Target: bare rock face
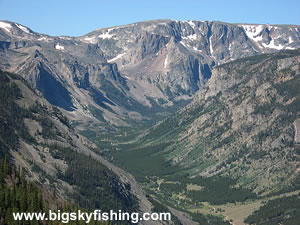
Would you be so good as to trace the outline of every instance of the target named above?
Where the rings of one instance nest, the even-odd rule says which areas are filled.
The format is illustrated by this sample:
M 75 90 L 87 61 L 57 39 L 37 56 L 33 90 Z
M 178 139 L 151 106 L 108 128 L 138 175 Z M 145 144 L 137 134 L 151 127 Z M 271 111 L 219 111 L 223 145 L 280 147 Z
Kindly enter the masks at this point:
M 0 96 L 5 96 L 10 92 L 7 103 L 2 97 L 0 104 L 0 116 L 5 119 L 1 125 L 1 131 L 0 135 L 1 143 L 1 156 L 10 154 L 12 160 L 17 167 L 23 168 L 26 172 L 27 179 L 37 182 L 42 188 L 54 190 L 62 198 L 76 201 L 75 197 L 70 197 L 70 193 L 79 194 L 83 199 L 85 196 L 80 189 L 80 185 L 72 183 L 61 175 L 69 169 L 74 168 L 74 160 L 76 154 L 79 159 L 85 157 L 100 168 L 98 172 L 103 169 L 104 173 L 101 177 L 109 186 L 108 191 L 112 191 L 116 197 L 114 201 L 125 204 L 129 207 L 134 207 L 141 212 L 151 212 L 152 205 L 146 197 L 142 189 L 135 180 L 134 177 L 121 169 L 110 163 L 101 156 L 95 153 L 97 146 L 86 138 L 77 133 L 70 125 L 67 119 L 58 108 L 52 105 L 29 85 L 18 75 L 0 71 L 0 76 L 3 88 Z M 12 121 L 17 119 L 13 116 L 6 115 L 16 115 L 20 112 L 27 112 L 18 116 L 17 122 L 21 125 L 15 125 Z M 99 182 L 94 187 L 96 190 L 101 184 L 105 195 L 109 193 L 103 189 L 103 183 Z M 72 155 L 72 161 L 62 157 L 63 153 L 65 155 Z M 79 167 L 81 172 L 87 168 L 76 163 L 76 168 Z M 165 224 L 163 223 L 149 222 L 148 224 Z M 16 140 L 14 143 L 10 137 L 13 136 Z M 139 201 L 135 203 L 135 198 Z M 22 132 L 19 131 L 22 126 Z M 14 95 L 18 95 L 17 99 Z
M 108 125 L 126 126 L 128 120 L 135 120 L 144 119 L 157 112 L 161 112 L 182 100 L 189 100 L 196 92 L 200 90 L 211 76 L 213 67 L 226 62 L 243 57 L 284 50 L 300 48 L 300 26 L 232 24 L 219 22 L 156 20 L 103 29 L 99 29 L 80 37 L 72 37 L 64 36 L 54 37 L 34 32 L 30 29 L 19 24 L 0 20 L 0 68 L 21 74 L 35 87 L 42 92 L 48 101 L 67 111 L 73 119 L 75 111 L 77 120 L 86 121 L 92 121 Z
M 295 184 L 297 180 L 299 164 L 300 122 L 299 110 L 300 102 L 299 82 L 300 82 L 299 69 L 300 51 L 292 51 L 256 56 L 242 59 L 215 67 L 212 72 L 212 76 L 204 87 L 197 93 L 192 102 L 162 122 L 153 127 L 145 137 L 145 144 L 155 140 L 155 143 L 174 142 L 166 150 L 166 158 L 182 168 L 187 168 L 187 172 L 192 176 L 209 176 L 220 175 L 238 178 L 241 186 L 250 188 L 257 192 L 266 192 Z

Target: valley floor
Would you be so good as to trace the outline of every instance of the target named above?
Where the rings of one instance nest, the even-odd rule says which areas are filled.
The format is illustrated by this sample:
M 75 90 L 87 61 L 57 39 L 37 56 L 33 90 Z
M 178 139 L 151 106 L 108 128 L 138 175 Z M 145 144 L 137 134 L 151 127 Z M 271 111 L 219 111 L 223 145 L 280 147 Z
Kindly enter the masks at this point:
M 295 195 L 299 195 L 300 191 L 300 190 L 296 191 L 295 191 L 283 194 L 276 196 L 263 198 L 258 200 L 254 200 L 243 203 L 238 203 L 236 204 L 230 203 L 222 205 L 214 205 L 210 204 L 207 202 L 203 203 L 204 206 L 200 208 L 196 209 L 189 209 L 189 211 L 194 212 L 198 212 L 203 214 L 207 214 L 211 215 L 220 216 L 230 221 L 232 225 L 243 225 L 247 224 L 244 221 L 247 217 L 251 215 L 253 212 L 257 210 L 267 202 L 267 201 L 276 199 Z

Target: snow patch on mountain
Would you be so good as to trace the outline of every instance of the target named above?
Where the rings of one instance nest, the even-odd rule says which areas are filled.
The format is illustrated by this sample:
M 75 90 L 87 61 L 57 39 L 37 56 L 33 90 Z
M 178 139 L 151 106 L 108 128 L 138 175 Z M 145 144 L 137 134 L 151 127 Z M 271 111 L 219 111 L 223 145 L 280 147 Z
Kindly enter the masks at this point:
M 168 53 L 167 55 L 164 62 L 164 68 L 166 68 L 168 63 Z
M 287 47 L 284 49 L 289 50 L 295 50 L 297 48 L 293 47 Z
M 107 33 L 102 34 L 98 36 L 99 38 L 106 39 L 110 39 L 114 36 L 112 35 L 107 32 Z
M 267 27 L 270 31 L 271 29 L 276 30 L 280 28 L 276 26 L 267 26 Z
M 59 36 L 60 39 L 67 40 L 72 40 L 72 38 L 68 36 Z
M 19 24 L 15 24 L 16 26 L 24 32 L 28 34 L 31 34 L 30 30 L 27 28 Z
M 58 45 L 60 44 L 56 44 L 55 47 L 57 50 L 64 50 L 64 46 Z
M 182 37 L 182 39 L 186 39 L 195 40 L 197 39 L 197 35 L 195 34 L 191 34 L 193 35 L 190 35 L 186 37 Z
M 241 26 L 244 30 L 247 36 L 256 42 L 261 41 L 262 41 L 262 36 L 259 34 L 263 31 L 264 27 L 263 25 L 241 25 Z
M 189 20 L 190 21 L 185 21 L 194 29 L 196 25 L 195 24 L 193 21 Z
M 86 37 L 82 39 L 83 42 L 90 43 L 94 44 L 97 43 L 97 40 L 95 36 L 91 36 L 93 37 Z
M 12 28 L 11 24 L 4 22 L 0 21 L 0 28 L 4 29 L 5 30 L 8 32 L 10 32 L 11 27 Z
M 213 54 L 212 39 L 211 41 L 212 37 L 212 35 L 209 39 L 210 51 L 211 54 Z
M 104 39 L 110 39 L 115 35 L 110 34 L 111 31 L 115 29 L 113 28 L 109 28 L 111 29 L 108 29 L 106 33 L 101 34 L 97 37 Z
M 52 41 L 55 39 L 45 36 L 42 37 L 37 39 L 39 41 L 46 41 L 47 42 Z
M 198 52 L 202 53 L 202 50 L 197 49 L 199 48 L 193 47 L 193 50 Z
M 182 41 L 179 42 L 183 45 L 183 46 L 187 48 L 187 45 Z
M 269 44 L 262 43 L 262 45 L 266 48 L 270 48 L 280 50 L 284 48 L 284 46 L 280 44 L 279 45 L 275 45 L 275 41 L 273 40 L 271 40 Z
M 124 56 L 126 53 L 121 53 L 123 54 L 120 54 L 113 58 L 109 60 L 106 61 L 109 63 L 110 63 Z

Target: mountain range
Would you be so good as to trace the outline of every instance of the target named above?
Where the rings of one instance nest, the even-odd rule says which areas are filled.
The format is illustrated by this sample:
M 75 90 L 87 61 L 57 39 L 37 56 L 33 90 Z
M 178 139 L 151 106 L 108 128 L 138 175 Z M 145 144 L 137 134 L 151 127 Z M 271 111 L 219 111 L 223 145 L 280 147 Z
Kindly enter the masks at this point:
M 215 66 L 238 58 L 287 49 L 297 49 L 300 44 L 300 26 L 271 25 L 226 24 L 222 22 L 157 20 L 97 30 L 80 37 L 72 37 L 64 36 L 54 37 L 37 33 L 22 25 L 5 21 L 0 23 L 1 55 L 1 69 L 20 74 L 42 93 L 49 102 L 69 112 L 71 118 L 76 118 L 76 121 L 91 121 L 114 126 L 124 126 L 129 125 L 131 120 L 136 121 L 150 119 L 146 112 L 159 115 L 171 106 L 186 102 L 204 85 L 211 75 L 211 69 Z
M 55 37 L 38 33 L 20 24 L 7 21 L 0 21 L 0 69 L 20 75 L 29 86 L 21 92 L 26 96 L 22 102 L 24 108 L 39 108 L 31 112 L 45 115 L 46 111 L 52 115 L 50 121 L 59 121 L 53 132 L 60 137 L 47 140 L 40 132 L 41 121 L 33 116 L 23 118 L 30 134 L 37 141 L 27 144 L 20 135 L 22 149 L 28 149 L 12 155 L 16 162 L 25 165 L 34 154 L 35 168 L 40 168 L 32 177 L 45 173 L 58 183 L 65 182 L 58 189 L 62 195 L 67 195 L 65 188 L 76 184 L 76 179 L 64 180 L 63 172 L 67 168 L 72 168 L 72 161 L 56 161 L 67 159 L 71 151 L 82 152 L 82 156 L 74 156 L 75 160 L 90 153 L 103 170 L 107 167 L 113 170 L 115 193 L 122 193 L 120 202 L 130 202 L 130 207 L 135 208 L 134 192 L 143 205 L 143 211 L 151 210 L 151 204 L 161 204 L 169 208 L 183 224 L 193 224 L 191 220 L 200 221 L 204 224 L 213 221 L 217 224 L 221 215 L 227 220 L 225 213 L 211 218 L 201 202 L 207 202 L 211 205 L 232 202 L 246 202 L 248 198 L 253 201 L 299 190 L 299 90 L 299 67 L 300 25 L 288 25 L 232 24 L 222 22 L 155 20 L 96 30 L 79 37 L 59 36 Z M 45 148 L 54 150 L 52 158 L 40 153 Z M 217 194 L 220 186 L 229 198 Z M 192 218 L 183 215 L 176 210 L 192 213 Z M 140 187 L 152 197 L 148 200 Z M 60 154 L 55 151 L 58 147 L 65 153 Z M 62 145 L 68 139 L 69 145 Z M 82 201 L 85 207 L 91 206 Z

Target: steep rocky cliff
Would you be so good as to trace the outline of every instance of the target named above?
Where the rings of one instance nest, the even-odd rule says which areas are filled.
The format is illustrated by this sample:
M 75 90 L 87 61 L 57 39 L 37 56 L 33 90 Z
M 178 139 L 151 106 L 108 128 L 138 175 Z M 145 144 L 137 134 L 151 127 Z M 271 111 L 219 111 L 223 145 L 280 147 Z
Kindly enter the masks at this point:
M 151 128 L 144 138 L 144 142 L 149 144 L 165 142 L 172 143 L 163 151 L 167 151 L 164 159 L 171 160 L 173 164 L 185 168 L 191 175 L 212 176 L 216 175 L 229 176 L 238 179 L 241 186 L 250 188 L 258 193 L 266 193 L 270 191 L 278 191 L 288 187 L 293 189 L 298 185 L 299 171 L 299 144 L 298 140 L 299 126 L 300 94 L 299 90 L 300 52 L 296 50 L 247 58 L 239 60 L 216 67 L 213 71 L 210 79 L 207 84 L 195 97 L 193 102 L 162 122 Z
M 96 154 L 97 150 L 96 146 L 80 135 L 71 127 L 67 119 L 58 108 L 48 103 L 41 95 L 34 90 L 18 75 L 0 71 L 1 90 L 0 105 L 0 156 L 2 161 L 5 158 L 15 164 L 16 168 L 20 168 L 24 171 L 28 180 L 35 182 L 38 186 L 54 193 L 62 199 L 68 200 L 88 209 L 119 210 L 149 212 L 151 211 L 151 204 L 145 196 L 142 190 L 131 175 L 127 173 L 103 159 L 102 157 Z M 55 206 L 59 208 L 59 203 Z M 85 176 L 89 173 L 89 177 Z
M 1 68 L 12 72 L 16 72 L 22 75 L 35 87 L 42 92 L 48 101 L 66 110 L 70 118 L 85 124 L 89 121 L 102 127 L 117 126 L 126 126 L 130 120 L 140 120 L 149 119 L 153 113 L 162 112 L 179 101 L 190 99 L 205 83 L 211 77 L 211 69 L 215 66 L 238 58 L 281 50 L 298 48 L 300 44 L 300 26 L 231 24 L 221 22 L 156 20 L 97 30 L 80 37 L 69 37 L 65 36 L 53 37 L 35 32 L 30 29 L 19 24 L 5 21 L 0 22 L 0 46 Z

